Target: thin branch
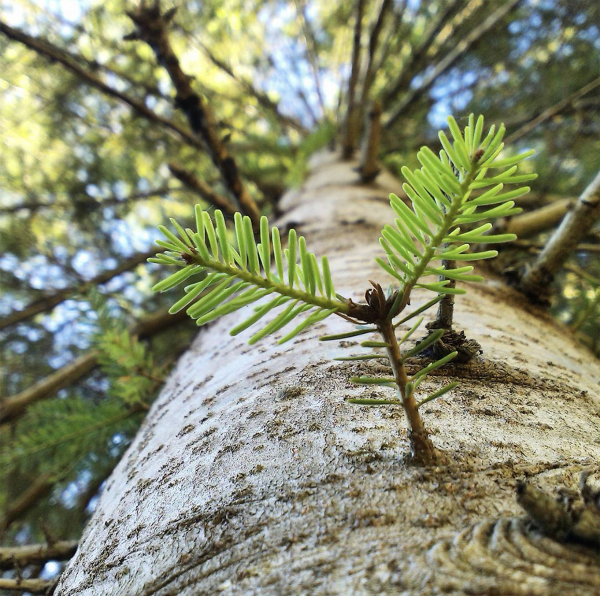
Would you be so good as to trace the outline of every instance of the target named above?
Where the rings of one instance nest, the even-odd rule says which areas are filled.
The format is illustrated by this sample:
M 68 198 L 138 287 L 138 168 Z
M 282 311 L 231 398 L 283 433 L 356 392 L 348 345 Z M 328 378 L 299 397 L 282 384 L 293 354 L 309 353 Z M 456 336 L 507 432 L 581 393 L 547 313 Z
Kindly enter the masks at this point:
M 360 68 L 361 48 L 362 24 L 365 7 L 365 0 L 356 0 L 356 13 L 353 40 L 353 45 L 351 63 L 351 72 L 348 85 L 347 106 L 344 135 L 344 140 L 342 144 L 342 155 L 343 159 L 347 160 L 351 159 L 355 151 L 358 139 L 358 132 L 360 124 L 358 120 L 359 112 L 356 100 L 356 88 L 358 81 Z
M 230 65 L 223 60 L 215 56 L 210 49 L 197 39 L 196 42 L 202 49 L 213 64 L 222 70 L 250 95 L 255 98 L 262 107 L 273 113 L 283 126 L 292 128 L 304 135 L 309 131 L 296 119 L 286 115 L 281 112 L 278 103 L 270 99 L 267 94 L 255 88 L 252 83 L 236 74 Z
M 506 144 L 515 142 L 528 134 L 535 128 L 544 122 L 563 112 L 572 107 L 575 107 L 576 102 L 581 98 L 593 90 L 600 86 L 600 77 L 598 77 L 566 98 L 547 109 L 505 139 Z
M 533 301 L 547 304 L 550 285 L 555 275 L 563 266 L 580 241 L 586 236 L 600 216 L 600 171 L 585 190 L 576 203 L 564 218 L 561 224 L 548 241 L 544 249 L 533 263 L 528 264 L 524 272 L 515 285 Z
M 434 84 L 436 80 L 457 62 L 470 48 L 474 44 L 495 26 L 512 10 L 523 0 L 507 0 L 498 8 L 459 42 L 453 48 L 443 59 L 434 66 L 429 74 L 425 75 L 421 83 L 407 92 L 398 103 L 384 124 L 384 129 L 389 129 L 406 111 L 420 97 Z
M 146 200 L 154 197 L 163 196 L 172 192 L 180 190 L 180 188 L 172 187 L 164 187 L 145 192 L 135 193 L 126 197 L 120 198 L 116 196 L 112 196 L 99 200 L 88 198 L 91 203 L 90 208 L 99 208 L 107 206 L 127 204 L 129 202 Z M 71 207 L 76 203 L 69 201 L 43 202 L 36 202 L 30 201 L 4 207 L 0 207 L 0 214 L 8 214 L 15 213 L 21 210 L 29 210 L 32 212 L 45 209 L 55 209 L 58 207 Z
M 380 36 L 386 19 L 389 12 L 393 5 L 393 0 L 382 0 L 381 6 L 376 20 L 371 30 L 368 47 L 368 60 L 363 82 L 360 105 L 362 114 L 368 101 L 371 88 L 375 79 L 377 72 L 375 68 L 375 60 L 378 48 Z M 362 115 L 359 118 L 359 122 L 363 121 Z M 381 106 L 379 110 L 381 113 Z
M 362 183 L 368 183 L 374 180 L 381 170 L 378 161 L 381 131 L 381 124 L 380 120 L 382 111 L 381 102 L 375 101 L 370 112 L 368 129 L 365 138 L 359 171 Z
M 512 217 L 501 227 L 503 232 L 516 234 L 519 239 L 527 238 L 546 230 L 552 228 L 559 223 L 575 202 L 573 199 L 566 198 L 557 200 L 543 207 Z
M 96 287 L 109 281 L 121 274 L 130 270 L 143 263 L 150 257 L 154 256 L 164 249 L 158 248 L 153 248 L 152 250 L 136 254 L 130 257 L 114 268 L 103 272 L 86 282 L 78 286 L 65 288 L 31 303 L 21 310 L 12 312 L 7 316 L 0 319 L 0 330 L 20 322 L 40 313 L 49 311 L 58 305 L 75 295 L 80 295 L 85 294 L 90 287 Z
M 230 215 L 233 216 L 238 209 L 230 200 L 214 191 L 207 183 L 197 177 L 191 172 L 183 167 L 173 163 L 169 163 L 168 166 L 171 173 L 175 177 L 183 184 L 206 201 Z
M 313 77 L 315 82 L 315 86 L 322 114 L 325 115 L 326 110 L 320 81 L 318 51 L 315 35 L 306 13 L 306 5 L 304 0 L 295 1 L 297 12 L 302 18 L 302 28 L 308 57 L 313 73 Z
M 407 56 L 399 73 L 395 81 L 390 88 L 386 91 L 382 101 L 384 105 L 388 105 L 398 94 L 407 87 L 415 72 L 421 64 L 422 60 L 441 30 L 446 24 L 448 20 L 453 16 L 457 9 L 465 0 L 453 0 L 442 9 L 439 15 L 436 16 L 434 21 L 423 35 L 422 39 L 416 48 Z
M 385 63 L 390 53 L 395 41 L 400 37 L 400 29 L 403 23 L 404 15 L 407 3 L 407 0 L 402 0 L 399 7 L 394 10 L 394 18 L 391 29 L 386 36 L 386 39 L 381 51 L 377 63 L 373 68 L 374 72 L 377 73 Z
M 544 248 L 545 244 L 541 242 L 537 242 L 526 240 L 517 240 L 509 244 L 510 247 L 514 247 L 528 249 L 539 252 Z M 600 253 L 600 244 L 580 243 L 575 248 L 574 252 L 595 253 Z
M 23 593 L 44 594 L 49 594 L 56 584 L 56 580 L 28 579 L 19 578 L 15 579 L 8 579 L 0 578 L 0 589 L 13 591 L 19 591 L 22 595 Z
M 0 21 L 0 31 L 10 38 L 22 43 L 39 54 L 53 61 L 60 63 L 86 83 L 130 106 L 140 115 L 153 122 L 158 123 L 175 133 L 187 143 L 195 147 L 202 147 L 200 140 L 193 134 L 172 121 L 157 114 L 146 106 L 144 102 L 138 100 L 110 86 L 80 65 L 72 56 L 45 40 L 31 36 Z
M 78 545 L 78 540 L 55 541 L 52 545 L 46 544 L 29 544 L 24 546 L 10 547 L 0 547 L 0 569 L 12 569 L 17 566 L 21 568 L 27 565 L 45 563 L 52 560 L 68 560 L 74 555 Z
M 37 477 L 23 493 L 22 493 L 11 503 L 6 507 L 3 514 L 0 518 L 0 535 L 14 522 L 19 519 L 34 505 L 42 498 L 50 493 L 55 485 L 55 481 L 51 473 L 44 473 Z
M 158 4 L 149 7 L 142 4 L 136 12 L 129 12 L 128 15 L 136 25 L 136 31 L 126 39 L 139 39 L 148 43 L 153 50 L 159 63 L 165 67 L 176 90 L 176 105 L 182 109 L 186 115 L 193 131 L 200 136 L 213 162 L 219 171 L 225 185 L 238 201 L 243 210 L 250 218 L 255 228 L 259 227 L 260 213 L 256 204 L 243 184 L 237 165 L 226 146 L 218 135 L 212 110 L 204 102 L 200 95 L 193 90 L 190 77 L 183 72 L 178 59 L 171 46 L 167 31 L 167 27 L 175 13 L 175 8 L 161 15 Z
M 53 397 L 58 391 L 76 382 L 85 376 L 98 366 L 99 351 L 91 350 L 67 365 L 59 369 L 24 391 L 5 398 L 0 403 L 0 424 L 16 420 L 24 414 L 29 406 L 39 401 Z M 188 318 L 185 309 L 171 316 L 166 308 L 140 321 L 131 328 L 130 333 L 137 335 L 141 338 L 149 337 L 166 329 L 179 322 Z

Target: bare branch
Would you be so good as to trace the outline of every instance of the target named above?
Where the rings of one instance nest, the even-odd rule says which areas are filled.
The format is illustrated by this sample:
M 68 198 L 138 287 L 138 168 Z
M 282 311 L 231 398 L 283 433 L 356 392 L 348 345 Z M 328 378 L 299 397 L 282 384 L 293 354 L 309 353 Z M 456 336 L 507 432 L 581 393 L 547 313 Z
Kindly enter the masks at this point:
M 84 68 L 71 56 L 47 41 L 29 35 L 0 21 L 0 31 L 10 38 L 22 43 L 39 54 L 53 61 L 60 63 L 88 84 L 130 106 L 140 115 L 153 122 L 158 123 L 175 133 L 187 143 L 196 147 L 202 147 L 200 140 L 193 134 L 172 121 L 156 113 L 148 108 L 145 103 L 115 89 Z
M 381 170 L 378 161 L 381 131 L 381 124 L 380 120 L 382 111 L 381 103 L 375 100 L 369 115 L 369 124 L 363 147 L 363 151 L 359 168 L 362 183 L 368 183 L 374 180 Z
M 600 76 L 566 98 L 545 110 L 540 114 L 505 139 L 505 143 L 512 143 L 520 139 L 528 134 L 539 125 L 574 106 L 578 100 L 588 93 L 600 86 Z
M 534 302 L 547 303 L 551 284 L 556 273 L 560 270 L 579 243 L 587 234 L 600 216 L 600 171 L 580 197 L 573 208 L 567 213 L 561 224 L 548 241 L 544 249 L 533 263 L 529 264 L 520 278 L 514 284 Z
M 351 62 L 351 72 L 348 85 L 347 108 L 344 135 L 344 140 L 342 144 L 342 155 L 343 159 L 347 160 L 351 159 L 356 148 L 360 123 L 358 120 L 359 113 L 356 103 L 356 89 L 360 68 L 362 25 L 365 7 L 365 0 L 356 0 L 356 13 L 353 40 L 353 46 Z
M 175 13 L 174 8 L 161 15 L 158 3 L 148 7 L 142 4 L 137 11 L 128 13 L 136 26 L 136 31 L 126 38 L 143 40 L 152 48 L 158 60 L 166 69 L 176 90 L 176 105 L 182 109 L 186 115 L 193 131 L 200 136 L 206 149 L 220 173 L 224 184 L 236 198 L 244 211 L 251 219 L 256 230 L 259 225 L 260 213 L 256 204 L 243 184 L 236 163 L 224 143 L 218 135 L 212 110 L 206 105 L 200 95 L 193 90 L 190 77 L 183 72 L 178 59 L 171 46 L 167 32 L 167 28 Z
M 74 287 L 69 287 L 58 291 L 52 294 L 35 301 L 19 311 L 15 311 L 5 317 L 0 319 L 0 330 L 20 322 L 40 313 L 49 311 L 58 305 L 75 295 L 79 295 L 83 294 L 91 287 L 96 287 L 111 280 L 119 275 L 132 269 L 164 249 L 159 248 L 153 248 L 152 250 L 136 254 L 130 257 L 114 268 L 103 272 L 81 285 Z
M 56 580 L 28 579 L 16 578 L 18 579 L 8 579 L 0 578 L 0 589 L 19 591 L 22 595 L 23 593 L 44 594 L 49 594 L 56 584 Z
M 206 183 L 202 180 L 198 178 L 190 171 L 174 163 L 170 163 L 168 166 L 171 173 L 183 184 L 206 201 L 230 215 L 233 216 L 238 209 L 225 197 L 216 192 Z
M 34 564 L 45 563 L 51 560 L 69 560 L 74 554 L 78 545 L 78 541 L 74 540 L 56 541 L 52 545 L 46 544 L 29 544 L 24 546 L 10 547 L 0 547 L 0 569 L 14 569 L 16 566 L 21 568 L 27 565 Z
M 519 239 L 527 238 L 553 227 L 558 224 L 573 205 L 575 201 L 566 197 L 565 199 L 560 199 L 540 208 L 511 218 L 501 227 L 503 232 L 516 234 Z
M 523 0 L 506 0 L 498 8 L 459 42 L 455 45 L 453 49 L 440 60 L 416 87 L 407 91 L 390 115 L 384 125 L 384 129 L 389 129 L 406 111 L 414 102 L 434 84 L 436 80 L 457 62 L 469 49 L 475 43 L 496 25 Z
M 53 397 L 58 391 L 76 382 L 85 376 L 98 366 L 98 358 L 99 354 L 97 350 L 91 350 L 67 365 L 61 368 L 27 389 L 17 394 L 7 397 L 0 402 L 0 424 L 16 420 L 24 414 L 29 406 L 39 401 Z M 148 337 L 160 332 L 183 320 L 187 320 L 187 313 L 183 310 L 171 316 L 166 309 L 153 314 L 134 325 L 130 332 L 137 335 L 141 338 Z

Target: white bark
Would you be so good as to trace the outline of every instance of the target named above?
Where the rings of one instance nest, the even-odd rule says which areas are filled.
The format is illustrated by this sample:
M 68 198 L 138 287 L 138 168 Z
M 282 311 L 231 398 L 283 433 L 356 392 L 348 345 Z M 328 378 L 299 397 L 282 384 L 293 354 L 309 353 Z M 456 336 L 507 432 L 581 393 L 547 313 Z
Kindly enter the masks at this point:
M 446 370 L 425 385 L 430 391 L 456 378 L 461 387 L 425 409 L 424 417 L 435 444 L 455 461 L 439 469 L 408 468 L 403 459 L 408 447 L 402 411 L 348 405 L 347 397 L 387 391 L 351 385 L 350 376 L 382 365 L 332 362 L 332 357 L 360 352 L 360 348 L 316 341 L 319 334 L 351 330 L 345 321 L 332 317 L 291 343 L 279 347 L 272 336 L 253 348 L 245 345 L 250 333 L 232 339 L 227 331 L 247 313 L 228 316 L 200 333 L 192 348 L 181 359 L 134 442 L 111 477 L 81 541 L 80 549 L 64 573 L 56 593 L 61 595 L 274 594 L 433 594 L 441 592 L 488 594 L 501 571 L 469 570 L 468 556 L 455 570 L 447 560 L 470 536 L 454 544 L 439 541 L 484 518 L 515 515 L 514 479 L 533 475 L 543 485 L 573 482 L 582 466 L 596 462 L 600 454 L 597 427 L 600 409 L 597 361 L 549 316 L 524 304 L 517 293 L 492 280 L 457 298 L 455 321 L 486 350 L 481 360 Z M 316 254 L 328 254 L 337 291 L 359 301 L 370 279 L 388 282 L 374 261 L 380 227 L 392 218 L 386 195 L 401 185 L 384 172 L 373 187 L 357 186 L 353 163 L 342 163 L 330 155 L 320 155 L 311 176 L 301 189 L 283 198 L 284 223 L 293 221 Z M 565 584 L 564 574 L 556 579 L 553 565 L 519 566 L 511 590 L 495 594 L 595 594 L 586 583 Z M 495 556 L 497 568 L 508 559 Z

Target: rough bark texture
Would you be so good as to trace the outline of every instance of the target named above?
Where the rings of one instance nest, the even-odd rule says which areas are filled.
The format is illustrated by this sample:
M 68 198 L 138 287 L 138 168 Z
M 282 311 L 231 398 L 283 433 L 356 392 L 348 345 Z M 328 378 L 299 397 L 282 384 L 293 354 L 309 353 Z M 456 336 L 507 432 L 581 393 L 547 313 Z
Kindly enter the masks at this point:
M 383 364 L 331 362 L 332 357 L 361 352 L 357 342 L 318 343 L 319 334 L 349 330 L 346 322 L 333 317 L 300 336 L 296 342 L 277 347 L 273 337 L 252 348 L 245 344 L 249 334 L 231 339 L 227 331 L 247 313 L 226 317 L 200 333 L 193 346 L 181 359 L 131 447 L 110 478 L 77 552 L 60 581 L 57 595 L 327 594 L 598 594 L 598 553 L 544 539 L 512 517 L 519 514 L 514 495 L 515 479 L 526 477 L 544 487 L 576 483 L 579 471 L 600 458 L 597 361 L 549 316 L 524 304 L 520 296 L 498 281 L 474 286 L 456 301 L 455 324 L 481 343 L 485 353 L 469 363 L 442 369 L 424 385 L 432 391 L 455 379 L 462 384 L 449 395 L 424 407 L 424 418 L 436 447 L 445 451 L 449 462 L 438 468 L 409 467 L 403 460 L 408 448 L 403 411 L 393 407 L 371 408 L 348 405 L 345 399 L 384 391 L 350 384 L 349 376 L 382 371 Z M 384 172 L 371 187 L 358 186 L 352 164 L 321 154 L 305 186 L 283 198 L 281 227 L 290 221 L 306 235 L 311 251 L 328 254 L 337 291 L 360 300 L 370 278 L 388 282 L 374 263 L 379 229 L 393 217 L 386 196 L 401 185 Z M 413 305 L 423 303 L 425 295 L 416 295 Z

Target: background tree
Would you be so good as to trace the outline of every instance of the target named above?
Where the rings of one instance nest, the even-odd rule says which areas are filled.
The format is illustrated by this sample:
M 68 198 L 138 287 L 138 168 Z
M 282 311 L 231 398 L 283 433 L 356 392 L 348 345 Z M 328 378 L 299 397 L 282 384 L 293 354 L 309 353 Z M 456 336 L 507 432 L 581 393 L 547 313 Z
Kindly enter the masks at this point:
M 191 220 L 195 201 L 231 212 L 279 214 L 282 191 L 305 180 L 307 155 L 337 140 L 345 147 L 356 147 L 370 103 L 378 98 L 382 104 L 380 162 L 395 173 L 402 164 L 414 165 L 414 151 L 424 143 L 436 147 L 435 132 L 448 113 L 484 112 L 489 122 L 505 121 L 515 150 L 536 148 L 536 159 L 528 166 L 541 174 L 524 206 L 529 212 L 504 223 L 506 230 L 519 226 L 519 241 L 506 249 L 500 266 L 517 272 L 533 260 L 569 208 L 593 181 L 598 169 L 598 35 L 599 8 L 593 2 L 445 2 L 282 2 L 180 3 L 168 36 L 183 73 L 195 77 L 190 86 L 213 116 L 209 134 L 196 127 L 188 106 L 173 102 L 177 79 L 159 64 L 149 45 L 122 39 L 133 30 L 127 4 L 118 1 L 57 10 L 54 4 L 16 2 L 2 11 L 3 157 L 0 173 L 3 194 L 1 212 L 2 403 L 2 481 L 1 498 L 5 544 L 44 541 L 40 517 L 54 538 L 78 538 L 98 491 L 132 437 L 173 362 L 195 333 L 193 323 L 165 315 L 169 297 L 150 295 L 149 289 L 163 273 L 143 263 L 154 248 L 155 226 L 170 216 Z M 558 276 L 552 308 L 558 317 L 572 324 L 597 353 L 598 265 L 597 228 L 590 227 Z M 24 568 L 24 576 L 40 574 L 40 563 Z M 233 178 L 226 164 L 232 155 L 239 175 Z

